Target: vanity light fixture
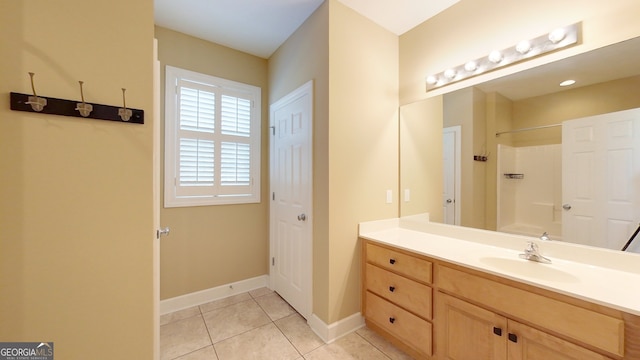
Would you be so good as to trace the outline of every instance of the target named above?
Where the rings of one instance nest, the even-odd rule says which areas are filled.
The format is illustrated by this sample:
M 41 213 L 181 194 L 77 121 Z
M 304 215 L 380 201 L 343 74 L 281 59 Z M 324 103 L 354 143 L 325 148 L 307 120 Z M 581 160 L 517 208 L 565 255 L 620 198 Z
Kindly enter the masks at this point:
M 428 91 L 450 84 L 478 75 L 538 56 L 558 50 L 578 43 L 578 36 L 580 28 L 580 23 L 577 23 L 556 29 L 547 34 L 532 39 L 520 41 L 515 45 L 503 50 L 496 50 L 492 51 L 486 56 L 473 60 L 471 60 L 462 65 L 451 67 L 446 70 L 439 73 L 430 75 L 426 77 L 427 92 Z

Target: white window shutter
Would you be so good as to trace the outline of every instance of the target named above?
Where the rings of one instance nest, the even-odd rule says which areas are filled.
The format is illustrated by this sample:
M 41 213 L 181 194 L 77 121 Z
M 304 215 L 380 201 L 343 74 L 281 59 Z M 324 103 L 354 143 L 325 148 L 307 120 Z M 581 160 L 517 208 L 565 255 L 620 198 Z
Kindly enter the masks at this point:
M 166 104 L 165 189 L 165 206 L 190 206 L 260 202 L 260 88 L 254 87 L 167 66 Z M 175 179 L 172 185 L 169 179 Z

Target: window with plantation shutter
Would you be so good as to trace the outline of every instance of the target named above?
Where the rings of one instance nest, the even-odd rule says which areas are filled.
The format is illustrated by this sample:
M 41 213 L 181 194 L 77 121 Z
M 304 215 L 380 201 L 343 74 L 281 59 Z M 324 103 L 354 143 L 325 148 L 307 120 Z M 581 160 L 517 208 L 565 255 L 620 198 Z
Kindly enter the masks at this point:
M 168 66 L 166 70 L 165 103 L 165 207 L 253 203 L 260 201 L 260 100 L 261 92 L 260 88 Z

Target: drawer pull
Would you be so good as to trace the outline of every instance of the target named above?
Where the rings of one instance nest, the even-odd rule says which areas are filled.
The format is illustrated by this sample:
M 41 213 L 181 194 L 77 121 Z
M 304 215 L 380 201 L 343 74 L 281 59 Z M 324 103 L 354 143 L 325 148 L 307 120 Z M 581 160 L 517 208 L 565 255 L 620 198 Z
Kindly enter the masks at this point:
M 390 292 L 394 292 L 395 291 L 395 287 L 394 286 L 390 286 L 389 289 Z
M 390 257 L 389 262 L 391 265 L 395 264 L 396 260 L 392 258 L 391 259 Z
M 389 321 L 392 325 L 394 323 L 396 319 L 394 317 L 390 317 L 389 320 Z
M 518 338 L 516 334 L 510 333 L 508 335 L 508 339 L 513 342 L 516 343 L 518 342 Z
M 497 327 L 494 327 L 493 330 L 493 332 L 495 335 L 502 336 L 502 329 Z

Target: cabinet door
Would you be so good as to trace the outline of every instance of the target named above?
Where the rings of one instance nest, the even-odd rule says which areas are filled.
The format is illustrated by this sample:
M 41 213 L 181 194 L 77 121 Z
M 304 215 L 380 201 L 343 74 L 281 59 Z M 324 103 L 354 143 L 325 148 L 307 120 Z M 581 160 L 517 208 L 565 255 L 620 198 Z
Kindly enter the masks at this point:
M 550 359 L 559 360 L 604 360 L 609 358 L 563 340 L 546 333 L 522 324 L 509 320 L 508 325 L 509 329 L 508 340 L 508 352 L 509 360 L 546 360 Z
M 507 348 L 505 339 L 507 335 L 507 319 L 492 312 L 453 297 L 438 292 L 436 296 L 436 315 L 437 345 L 436 350 L 439 359 L 456 360 L 506 360 Z

